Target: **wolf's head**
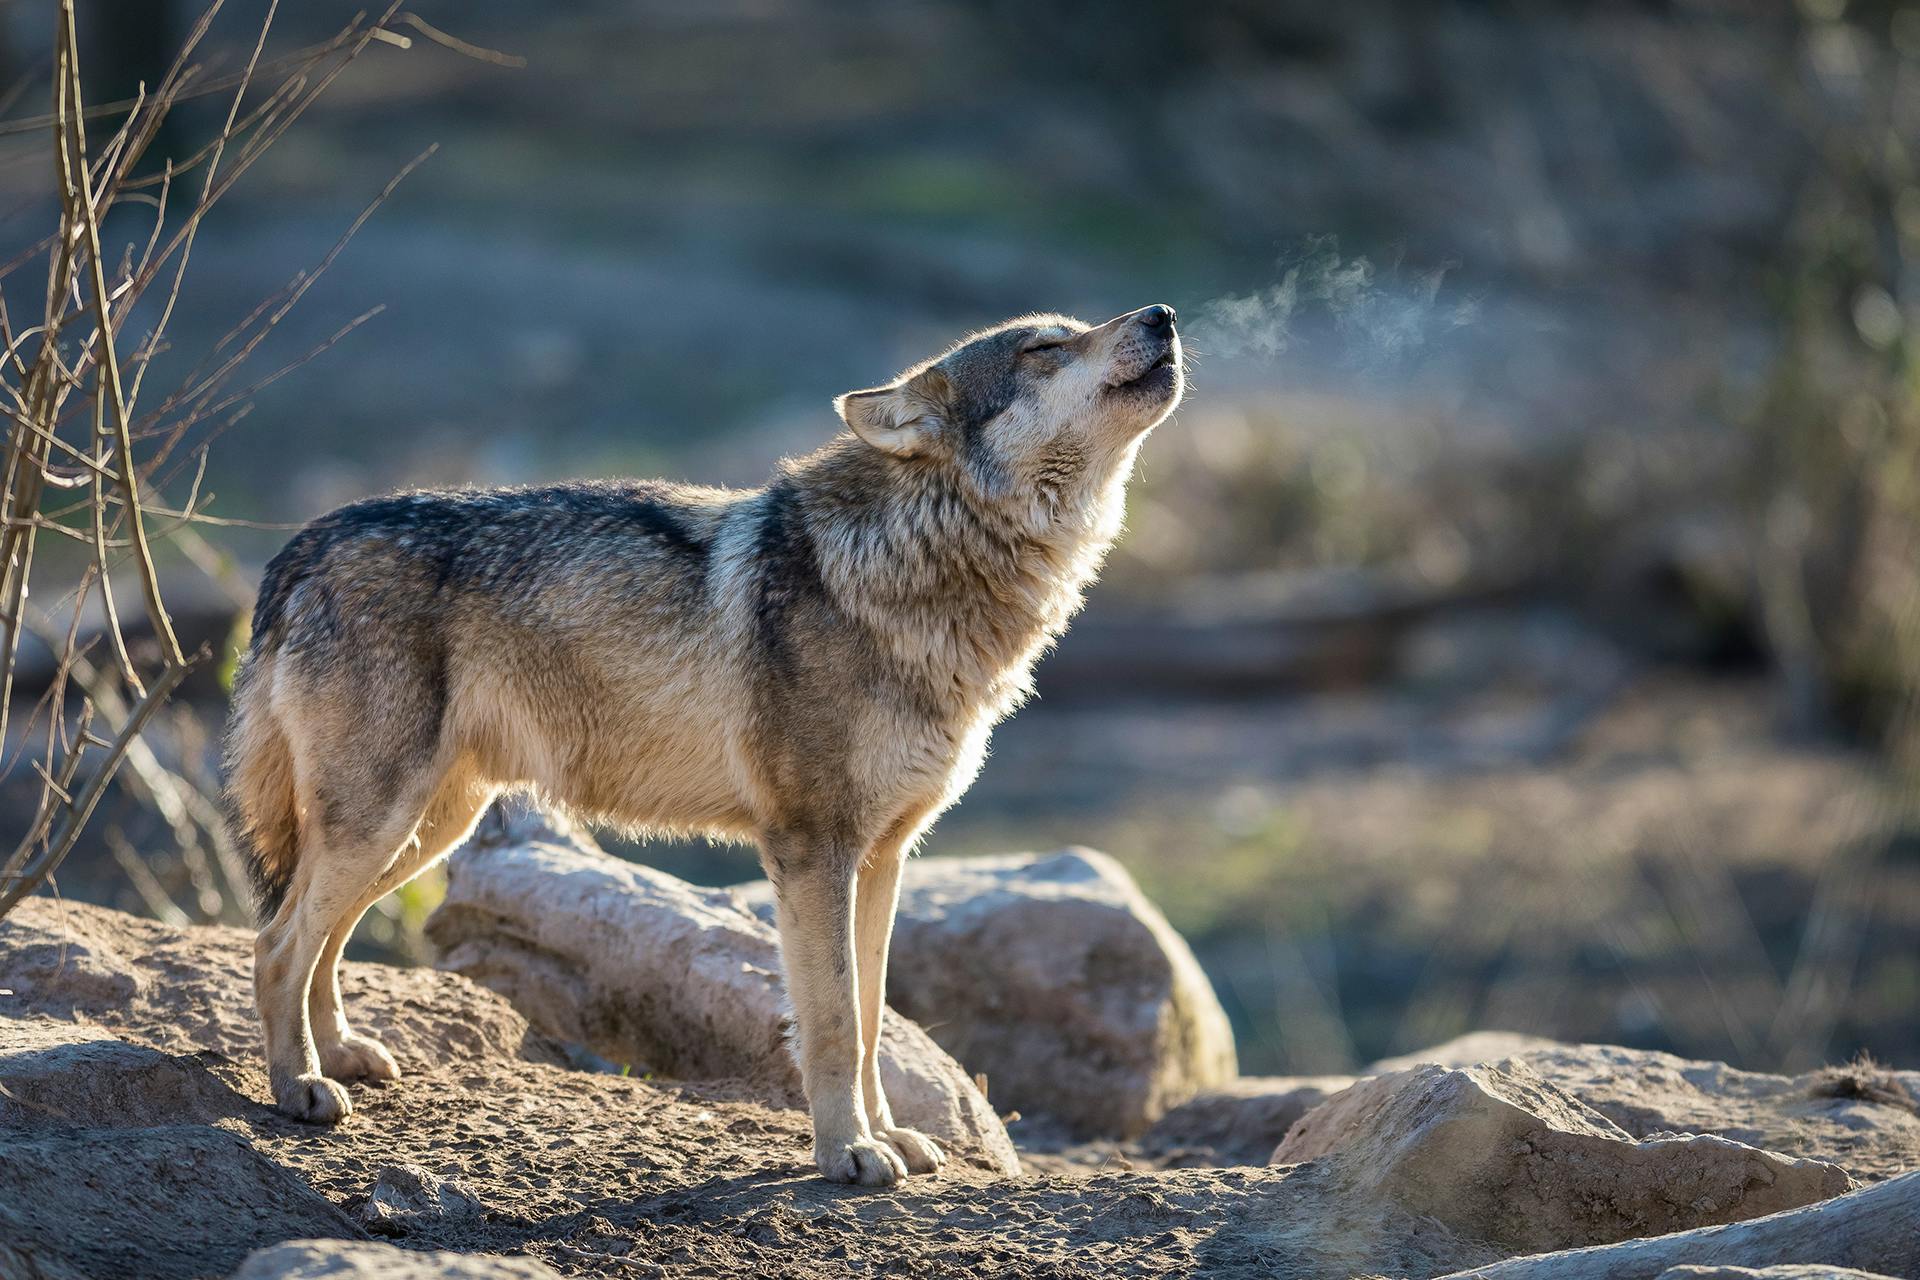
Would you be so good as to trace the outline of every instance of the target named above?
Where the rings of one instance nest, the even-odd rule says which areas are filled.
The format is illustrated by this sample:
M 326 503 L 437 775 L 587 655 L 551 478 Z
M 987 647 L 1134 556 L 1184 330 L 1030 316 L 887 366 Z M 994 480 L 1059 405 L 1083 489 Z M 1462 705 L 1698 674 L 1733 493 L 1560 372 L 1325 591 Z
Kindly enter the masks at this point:
M 904 373 L 891 384 L 841 395 L 835 405 L 848 427 L 865 443 L 911 466 L 951 469 L 980 496 L 997 504 L 1033 505 L 1044 514 L 1102 489 L 1129 460 L 1140 437 L 1171 413 L 1182 395 L 1181 348 L 1172 307 L 1156 305 L 1123 314 L 1095 327 L 1060 315 L 1030 315 L 973 335 L 945 353 Z

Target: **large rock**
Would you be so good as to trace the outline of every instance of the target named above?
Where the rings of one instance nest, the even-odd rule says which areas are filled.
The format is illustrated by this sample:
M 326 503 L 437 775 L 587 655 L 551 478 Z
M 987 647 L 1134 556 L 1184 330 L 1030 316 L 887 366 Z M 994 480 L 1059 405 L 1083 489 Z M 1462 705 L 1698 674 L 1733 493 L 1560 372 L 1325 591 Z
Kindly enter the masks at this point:
M 415 1252 L 380 1243 L 332 1240 L 297 1240 L 253 1253 L 230 1280 L 558 1280 L 558 1272 L 533 1258 L 445 1252 Z
M 1425 1061 L 1455 1067 L 1517 1056 L 1550 1082 L 1595 1109 L 1636 1138 L 1672 1133 L 1713 1134 L 1784 1154 L 1828 1159 L 1860 1178 L 1882 1178 L 1920 1167 L 1920 1104 L 1915 1098 L 1913 1075 L 1862 1064 L 1827 1068 L 1794 1077 L 1742 1071 L 1718 1062 L 1688 1060 L 1662 1052 L 1603 1045 L 1567 1044 L 1504 1032 L 1477 1033 L 1422 1052 L 1376 1064 L 1370 1071 L 1382 1073 Z
M 137 1276 L 159 1280 L 225 1274 L 251 1251 L 293 1236 L 359 1236 L 358 1229 L 321 1196 L 232 1133 L 203 1125 L 28 1134 L 0 1133 L 0 1239 L 15 1258 L 28 1260 L 5 1275 Z
M 1920 1173 L 1913 1173 L 1812 1206 L 1740 1223 L 1591 1248 L 1518 1257 L 1449 1274 L 1442 1280 L 1662 1280 L 1678 1267 L 1709 1268 L 1707 1275 L 1725 1274 L 1724 1268 L 1765 1268 L 1759 1274 L 1772 1275 L 1787 1265 L 1812 1268 L 1812 1276 L 1844 1276 L 1846 1267 L 1905 1280 L 1920 1278 Z
M 1231 1028 L 1214 992 L 1188 947 L 1117 862 L 1096 851 L 1074 848 L 1055 853 L 910 860 L 905 870 L 889 972 L 888 997 L 893 1007 L 924 1024 L 938 1043 L 972 1071 L 986 1075 L 995 1104 L 1047 1115 L 1082 1137 L 1135 1137 L 1174 1106 L 1234 1078 L 1237 1068 Z M 771 888 L 760 881 L 740 889 L 755 904 L 770 909 Z
M 1845 1171 L 1827 1163 L 1790 1159 L 1714 1136 L 1637 1140 L 1597 1112 L 1556 1088 L 1518 1059 L 1500 1064 L 1453 1069 L 1429 1065 L 1362 1081 L 1307 1114 L 1274 1153 L 1274 1164 L 1327 1160 L 1356 1195 L 1383 1197 L 1513 1253 L 1607 1243 L 1745 1219 L 1803 1206 L 1844 1193 L 1853 1185 Z
M 447 898 L 427 924 L 444 966 L 498 991 L 553 1036 L 582 1043 L 617 1063 L 685 1078 L 744 1077 L 791 1101 L 799 1096 L 798 1073 L 787 1047 L 787 1010 L 775 933 L 728 891 L 703 890 L 656 871 L 610 857 L 577 838 L 471 846 L 451 861 Z M 883 1082 L 897 1119 L 940 1138 L 999 1172 L 1018 1172 L 1018 1159 L 1000 1121 L 965 1071 L 910 1021 L 897 1015 L 884 1020 L 881 1048 Z
M 381 1169 L 365 1202 L 357 1209 L 356 1218 L 372 1235 L 401 1236 L 426 1229 L 483 1218 L 487 1208 L 470 1187 L 456 1179 L 443 1178 L 416 1164 L 402 1164 Z

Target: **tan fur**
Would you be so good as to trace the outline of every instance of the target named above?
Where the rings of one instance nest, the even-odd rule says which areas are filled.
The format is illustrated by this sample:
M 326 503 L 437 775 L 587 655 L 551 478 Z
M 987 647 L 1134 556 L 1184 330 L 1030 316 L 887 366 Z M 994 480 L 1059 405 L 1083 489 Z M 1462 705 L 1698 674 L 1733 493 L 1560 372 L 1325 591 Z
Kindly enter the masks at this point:
M 393 497 L 347 507 L 308 526 L 269 566 L 229 731 L 229 780 L 236 820 L 256 863 L 265 917 L 257 948 L 256 985 L 276 1099 L 293 1116 L 330 1123 L 351 1112 L 342 1079 L 398 1076 L 390 1054 L 346 1023 L 336 974 L 339 951 L 368 907 L 459 844 L 497 794 L 514 789 L 623 830 L 689 832 L 756 843 L 777 893 L 777 914 L 819 1167 L 828 1177 L 880 1186 L 944 1162 L 936 1143 L 893 1122 L 876 1067 L 887 954 L 901 863 L 922 832 L 978 772 L 992 725 L 1028 694 L 1032 662 L 1062 632 L 1120 527 L 1124 484 L 1142 436 L 1177 404 L 1181 386 L 1171 312 L 1152 307 L 1092 328 L 1058 317 L 1030 317 L 980 334 L 893 382 L 837 402 L 851 431 L 811 456 L 787 462 L 767 489 L 741 492 L 641 483 Z

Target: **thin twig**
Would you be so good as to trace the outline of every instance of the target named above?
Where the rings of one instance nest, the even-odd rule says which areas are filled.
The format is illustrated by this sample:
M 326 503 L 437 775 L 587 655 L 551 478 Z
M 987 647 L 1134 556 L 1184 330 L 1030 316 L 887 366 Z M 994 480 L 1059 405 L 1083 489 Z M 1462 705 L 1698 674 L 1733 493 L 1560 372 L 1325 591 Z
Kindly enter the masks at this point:
M 177 928 L 188 925 L 192 920 L 173 900 L 118 827 L 108 827 L 103 836 L 111 853 L 152 916 L 164 923 Z

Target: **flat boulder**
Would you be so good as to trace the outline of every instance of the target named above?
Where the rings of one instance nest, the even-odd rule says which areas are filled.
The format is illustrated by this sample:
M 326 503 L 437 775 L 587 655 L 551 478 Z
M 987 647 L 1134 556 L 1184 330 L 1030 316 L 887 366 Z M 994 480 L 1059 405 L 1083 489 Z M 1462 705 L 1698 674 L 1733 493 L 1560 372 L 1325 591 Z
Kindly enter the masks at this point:
M 1373 1062 L 1360 1073 L 1365 1076 L 1384 1075 L 1427 1064 L 1452 1068 L 1495 1062 L 1547 1048 L 1564 1047 L 1561 1042 L 1542 1036 L 1504 1030 L 1481 1030 L 1464 1034 L 1435 1046 Z
M 1233 1079 L 1238 1071 L 1231 1028 L 1218 998 L 1187 945 L 1114 858 L 1090 849 L 1072 848 L 1053 853 L 911 859 L 905 869 L 888 976 L 889 1004 L 928 1027 L 936 1041 L 971 1071 L 986 1075 L 995 1104 L 1051 1117 L 1079 1138 L 1133 1138 L 1181 1103 Z M 760 881 L 740 888 L 750 901 L 770 909 L 772 888 Z
M 1912 1173 L 1807 1207 L 1740 1222 L 1598 1247 L 1532 1254 L 1450 1272 L 1441 1280 L 1662 1280 L 1707 1276 L 1732 1278 L 1756 1275 L 1795 1280 L 1857 1280 L 1858 1276 L 1920 1277 L 1920 1173 Z
M 1844 1170 L 1823 1162 L 1788 1158 L 1719 1137 L 1698 1136 L 1637 1140 L 1606 1117 L 1548 1082 L 1522 1060 L 1452 1069 L 1431 1064 L 1361 1081 L 1303 1116 L 1272 1155 L 1276 1165 L 1320 1160 L 1359 1197 L 1385 1197 L 1456 1232 L 1516 1253 L 1601 1244 L 1752 1218 L 1812 1204 L 1846 1192 L 1853 1184 Z
M 1660 1052 L 1603 1045 L 1548 1045 L 1527 1051 L 1522 1058 L 1544 1077 L 1580 1099 L 1638 1138 L 1673 1132 L 1717 1135 L 1785 1154 L 1829 1160 L 1863 1179 L 1883 1178 L 1920 1167 L 1920 1106 L 1903 1075 L 1863 1064 L 1827 1068 L 1797 1076 L 1740 1071 L 1723 1063 L 1691 1060 Z
M 1845 1267 L 1820 1264 L 1788 1264 L 1756 1268 L 1727 1265 L 1683 1265 L 1669 1268 L 1660 1274 L 1659 1280 L 1894 1280 L 1883 1275 Z
M 318 1239 L 291 1241 L 251 1254 L 230 1280 L 558 1280 L 558 1273 L 537 1259 L 441 1251 L 417 1252 L 373 1242 Z
M 743 1078 L 778 1100 L 799 1101 L 799 1076 L 788 1047 L 788 1014 L 776 934 L 729 890 L 704 890 L 657 871 L 611 857 L 581 838 L 550 831 L 530 837 L 518 831 L 508 843 L 477 843 L 453 856 L 446 899 L 427 924 L 428 935 L 440 950 L 439 964 L 500 993 L 542 1030 L 630 1069 L 689 1079 Z M 897 1119 L 945 1141 L 960 1155 L 999 1172 L 1018 1172 L 1018 1158 L 1000 1120 L 965 1070 L 908 1019 L 896 1014 L 882 1024 L 882 1080 Z

